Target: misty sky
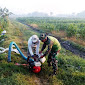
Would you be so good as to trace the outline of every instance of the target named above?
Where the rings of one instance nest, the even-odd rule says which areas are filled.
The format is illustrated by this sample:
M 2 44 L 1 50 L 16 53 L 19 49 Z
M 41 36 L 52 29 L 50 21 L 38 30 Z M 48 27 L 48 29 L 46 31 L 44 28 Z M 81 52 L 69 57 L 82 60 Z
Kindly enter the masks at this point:
M 2 8 L 7 7 L 5 8 L 9 9 L 9 11 L 14 13 L 15 14 L 26 14 L 37 11 L 40 12 L 42 12 L 50 14 L 50 12 L 53 12 L 54 16 L 56 14 L 67 14 L 78 13 L 85 10 L 85 0 L 0 0 L 0 7 Z

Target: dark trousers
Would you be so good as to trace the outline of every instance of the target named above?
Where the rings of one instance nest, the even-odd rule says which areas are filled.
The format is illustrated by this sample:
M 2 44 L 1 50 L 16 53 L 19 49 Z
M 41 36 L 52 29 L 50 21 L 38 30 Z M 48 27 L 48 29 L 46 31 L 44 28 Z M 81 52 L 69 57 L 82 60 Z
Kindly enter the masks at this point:
M 48 66 L 51 66 L 52 64 L 53 70 L 55 73 L 58 68 L 57 63 L 58 65 L 58 59 L 57 61 L 55 57 L 51 52 L 48 56 L 48 59 L 47 63 L 48 61 Z

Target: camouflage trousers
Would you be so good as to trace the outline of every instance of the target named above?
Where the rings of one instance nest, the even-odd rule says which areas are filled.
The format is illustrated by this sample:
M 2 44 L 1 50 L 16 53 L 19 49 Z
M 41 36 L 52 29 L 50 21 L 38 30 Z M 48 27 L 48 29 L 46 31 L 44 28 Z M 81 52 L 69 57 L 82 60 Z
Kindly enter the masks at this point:
M 48 61 L 47 59 L 48 65 L 49 66 L 51 66 L 52 65 L 54 73 L 56 72 L 57 69 L 58 71 L 58 59 L 50 53 L 48 56 Z
M 54 73 L 56 72 L 57 69 L 58 71 L 58 56 L 57 58 L 58 55 L 57 50 L 58 52 L 57 47 L 58 46 L 53 46 L 49 55 L 48 54 L 48 59 L 47 63 L 48 61 L 48 66 L 51 66 L 52 65 Z

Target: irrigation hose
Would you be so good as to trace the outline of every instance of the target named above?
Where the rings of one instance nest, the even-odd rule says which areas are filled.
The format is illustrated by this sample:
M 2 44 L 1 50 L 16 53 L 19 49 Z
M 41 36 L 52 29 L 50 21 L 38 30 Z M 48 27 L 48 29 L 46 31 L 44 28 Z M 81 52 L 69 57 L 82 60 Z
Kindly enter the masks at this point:
M 8 57 L 8 62 L 11 62 L 11 53 L 12 45 L 16 46 L 15 47 L 19 52 L 24 59 L 27 60 L 27 57 L 25 56 L 24 55 L 19 48 L 15 42 L 11 42 L 9 46 Z

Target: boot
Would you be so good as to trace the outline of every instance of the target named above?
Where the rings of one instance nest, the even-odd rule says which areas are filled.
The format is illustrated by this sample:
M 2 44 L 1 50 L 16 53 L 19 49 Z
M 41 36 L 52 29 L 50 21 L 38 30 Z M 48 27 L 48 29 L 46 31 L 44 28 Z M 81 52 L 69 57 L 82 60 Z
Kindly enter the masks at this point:
M 54 72 L 49 74 L 49 76 L 55 76 L 57 74 L 55 70 Z
M 50 59 L 47 61 L 49 67 L 50 67 L 52 63 Z
M 53 75 L 56 75 L 57 74 L 55 70 L 53 73 Z

